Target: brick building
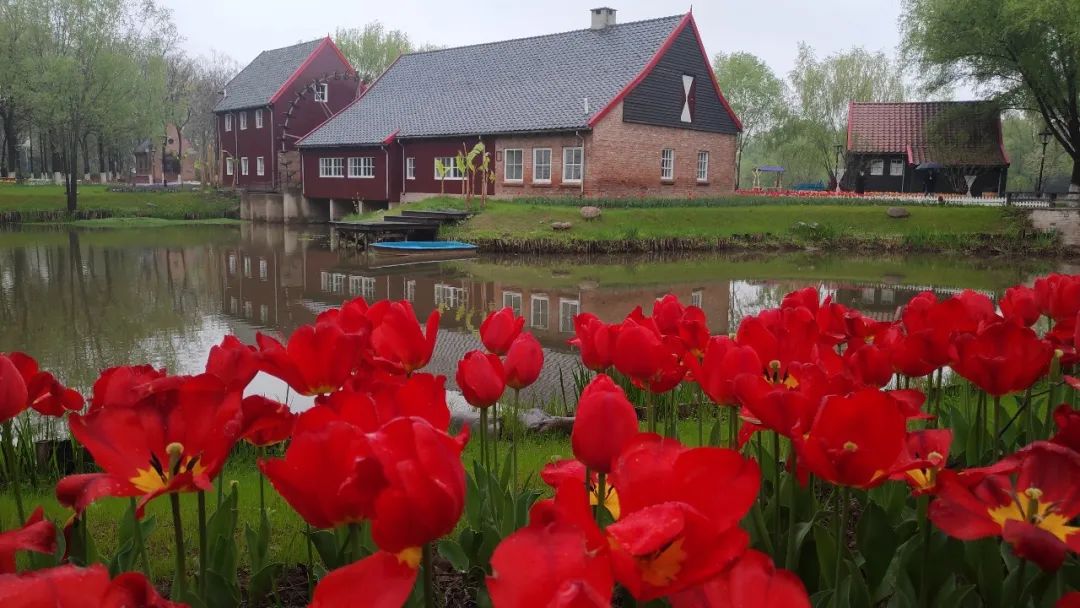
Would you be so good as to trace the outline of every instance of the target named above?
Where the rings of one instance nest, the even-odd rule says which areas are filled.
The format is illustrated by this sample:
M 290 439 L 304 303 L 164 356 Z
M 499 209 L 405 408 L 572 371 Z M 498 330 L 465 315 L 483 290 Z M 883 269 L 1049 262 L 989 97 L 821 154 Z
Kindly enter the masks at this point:
M 299 185 L 299 160 L 295 145 L 298 139 L 354 101 L 362 87 L 355 71 L 331 39 L 327 37 L 290 46 L 262 52 L 227 84 L 215 109 L 220 156 L 220 173 L 223 185 L 252 190 L 275 191 L 293 184 Z
M 721 194 L 734 190 L 735 137 L 742 127 L 719 89 L 692 14 L 617 25 L 613 8 L 592 9 L 590 28 L 571 32 L 403 55 L 348 107 L 300 140 L 304 196 L 311 200 L 393 203 L 436 195 L 461 193 L 464 179 L 454 167 L 440 175 L 436 162 L 450 166 L 456 154 L 483 141 L 496 179 L 485 184 L 474 174 L 473 191 L 500 197 L 535 196 L 623 197 L 648 196 L 688 198 Z

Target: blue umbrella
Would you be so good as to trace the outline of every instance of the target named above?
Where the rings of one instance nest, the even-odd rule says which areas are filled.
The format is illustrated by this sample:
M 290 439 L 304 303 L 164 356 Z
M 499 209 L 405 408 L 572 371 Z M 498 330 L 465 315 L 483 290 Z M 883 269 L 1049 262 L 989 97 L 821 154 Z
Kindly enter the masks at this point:
M 920 164 L 916 167 L 916 171 L 935 170 L 943 169 L 945 167 L 940 163 L 932 161 L 928 161 Z

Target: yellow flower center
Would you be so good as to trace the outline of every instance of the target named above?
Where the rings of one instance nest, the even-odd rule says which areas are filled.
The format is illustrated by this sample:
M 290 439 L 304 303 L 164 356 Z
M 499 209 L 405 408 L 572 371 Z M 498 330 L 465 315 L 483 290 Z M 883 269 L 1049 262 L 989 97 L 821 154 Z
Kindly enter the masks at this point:
M 848 441 L 843 444 L 843 449 L 848 452 L 854 452 L 858 450 L 858 446 L 855 442 Z
M 422 549 L 419 547 L 409 547 L 396 554 L 399 563 L 404 564 L 413 569 L 417 569 L 418 568 L 422 558 Z
M 1021 493 L 1028 499 L 1028 505 L 1021 505 L 1017 498 L 1005 505 L 988 509 L 989 514 L 993 521 L 1003 528 L 1009 520 L 1025 521 L 1052 534 L 1064 543 L 1070 535 L 1080 532 L 1080 527 L 1070 526 L 1067 518 L 1055 512 L 1056 507 L 1054 503 L 1040 501 L 1044 493 L 1038 488 L 1028 488 Z
M 147 494 L 155 492 L 167 487 L 172 479 L 179 475 L 190 472 L 194 475 L 202 474 L 206 469 L 197 455 L 185 460 L 183 453 L 184 449 L 182 444 L 174 442 L 169 444 L 166 449 L 169 459 L 168 467 L 164 467 L 155 454 L 151 456 L 150 467 L 145 469 L 140 468 L 136 469 L 136 475 L 128 480 L 137 488 Z
M 612 485 L 607 485 L 605 491 L 605 495 L 603 504 L 614 520 L 618 520 L 620 516 L 620 505 L 617 492 Z M 590 505 L 594 506 L 599 504 L 599 488 L 594 485 L 590 487 L 589 497 Z
M 676 578 L 687 555 L 683 548 L 684 539 L 680 538 L 665 547 L 649 555 L 636 558 L 637 565 L 645 582 L 655 587 L 663 587 L 671 584 Z

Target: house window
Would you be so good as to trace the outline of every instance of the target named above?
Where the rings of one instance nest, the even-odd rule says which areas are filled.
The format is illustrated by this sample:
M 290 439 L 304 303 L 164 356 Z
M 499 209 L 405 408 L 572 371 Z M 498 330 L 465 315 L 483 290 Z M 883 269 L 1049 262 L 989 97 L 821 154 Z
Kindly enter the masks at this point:
M 562 182 L 573 183 L 581 182 L 583 171 L 583 147 L 568 147 L 563 149 L 563 167 Z
M 673 181 L 674 177 L 674 164 L 675 154 L 673 149 L 663 149 L 661 156 L 661 179 L 667 181 Z
M 319 158 L 319 176 L 327 178 L 339 178 L 344 177 L 344 162 L 343 158 Z
M 230 276 L 235 276 L 237 272 L 237 257 L 235 253 L 230 253 L 228 257 L 228 272 Z
M 324 271 L 320 273 L 320 287 L 321 291 L 326 292 L 331 292 L 331 280 L 330 273 Z
M 415 179 L 415 157 L 408 157 L 406 160 L 406 179 L 412 180 Z
M 575 316 L 579 315 L 580 309 L 580 305 L 578 300 L 560 299 L 560 314 L 559 318 L 560 332 L 565 333 L 573 333 L 575 329 L 573 321 Z
M 504 162 L 504 180 L 510 182 L 521 182 L 523 179 L 523 150 L 519 149 L 508 149 L 504 151 L 505 164 Z
M 436 180 L 442 179 L 453 180 L 460 180 L 464 178 L 463 174 L 458 168 L 454 157 L 436 157 L 434 167 L 435 167 L 434 174 Z M 444 175 L 440 175 L 439 165 L 443 168 Z
M 374 178 L 375 174 L 375 170 L 374 157 L 352 157 L 348 159 L 348 177 L 353 178 Z
M 890 175 L 895 176 L 901 176 L 904 174 L 905 164 L 903 160 L 895 159 L 890 162 Z
M 407 280 L 405 283 L 405 299 L 410 302 L 415 302 L 416 296 L 416 280 Z
M 550 183 L 551 179 L 551 148 L 538 148 L 533 150 L 534 159 L 533 160 L 533 183 Z
M 332 273 L 332 291 L 336 294 L 345 294 L 346 277 L 345 273 Z
M 255 129 L 263 129 L 263 109 L 255 109 Z
M 268 261 L 264 258 L 259 258 L 259 278 L 263 281 L 268 281 Z
M 241 157 L 241 175 L 245 176 L 249 174 L 249 163 L 247 157 Z
M 349 276 L 349 294 L 352 296 L 362 296 L 365 300 L 370 302 L 375 299 L 375 278 L 362 276 Z
M 697 182 L 708 182 L 709 157 L 709 151 L 699 151 L 697 159 Z
M 314 101 L 324 103 L 328 102 L 328 83 L 321 83 L 315 86 Z
M 231 158 L 226 158 L 226 175 L 231 176 L 234 174 L 233 158 L 229 157 Z
M 696 307 L 701 308 L 703 304 L 703 290 L 699 289 L 691 291 L 691 305 Z
M 232 315 L 237 315 L 239 310 L 239 300 L 235 297 L 230 297 L 230 311 Z
M 531 322 L 531 327 L 538 329 L 547 329 L 548 325 L 549 311 L 549 298 L 545 295 L 533 295 L 530 302 Z
M 870 171 L 871 176 L 882 176 L 884 173 L 884 161 L 880 159 L 871 160 Z
M 256 174 L 259 176 L 263 176 L 265 173 L 264 157 L 257 157 L 256 162 Z
M 252 318 L 253 314 L 253 305 L 251 301 L 243 301 L 243 316 L 248 319 Z
M 468 294 L 465 288 L 456 287 L 446 284 L 439 283 L 434 286 L 434 300 L 436 305 L 442 308 L 453 309 L 466 307 L 468 302 Z
M 225 131 L 228 132 L 232 131 L 233 122 L 232 118 L 232 114 L 225 114 L 224 119 Z
M 247 130 L 247 115 L 246 111 L 239 112 L 239 130 Z
M 246 256 L 245 256 L 243 260 L 243 274 L 245 278 L 252 278 L 252 271 L 251 258 Z
M 260 319 L 264 324 L 269 322 L 269 307 L 265 304 L 260 304 Z
M 512 309 L 515 316 L 521 316 L 522 312 L 522 294 L 518 292 L 508 292 L 503 292 L 503 308 L 508 307 Z

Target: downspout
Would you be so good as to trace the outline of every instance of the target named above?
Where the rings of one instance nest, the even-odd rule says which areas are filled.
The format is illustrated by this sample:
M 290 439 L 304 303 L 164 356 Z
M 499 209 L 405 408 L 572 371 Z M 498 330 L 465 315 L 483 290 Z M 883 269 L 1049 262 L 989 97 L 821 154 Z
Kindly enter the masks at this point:
M 238 177 L 240 173 L 240 168 L 237 162 L 239 150 L 238 147 L 238 137 L 239 127 L 238 121 L 234 121 L 233 129 L 232 130 L 234 134 L 234 148 L 233 155 L 234 161 L 233 182 L 233 186 L 237 187 Z
M 299 156 L 301 173 L 301 194 L 304 199 L 306 199 L 306 183 L 304 167 L 304 161 L 302 149 L 298 148 L 298 152 Z
M 579 185 L 580 193 L 580 197 L 584 198 L 585 168 L 586 167 L 585 160 L 585 142 L 584 137 L 580 135 L 580 131 L 575 131 L 575 135 L 580 141 L 582 153 L 581 164 L 581 177 Z
M 389 191 L 389 147 L 385 145 L 382 147 L 384 151 L 385 164 L 384 171 L 385 178 L 384 179 L 385 191 L 387 200 L 388 208 L 390 200 Z
M 406 156 L 405 145 L 404 143 L 401 144 L 402 158 L 402 181 L 401 194 L 403 195 L 406 193 L 407 183 L 407 169 Z M 404 198 L 404 196 L 400 196 L 399 201 Z
M 279 184 L 277 180 L 278 166 L 278 161 L 274 143 L 274 117 L 272 104 L 267 106 L 267 110 L 270 116 L 271 125 L 269 134 L 271 142 L 269 149 L 271 152 L 271 156 L 270 160 L 272 161 L 271 180 L 276 190 Z
M 224 152 L 221 146 L 221 123 L 217 120 L 215 120 L 216 144 L 220 152 Z M 219 153 L 219 162 L 224 163 L 224 158 Z M 224 167 L 220 165 L 217 167 L 215 167 L 215 171 L 218 169 L 222 169 L 222 174 Z

